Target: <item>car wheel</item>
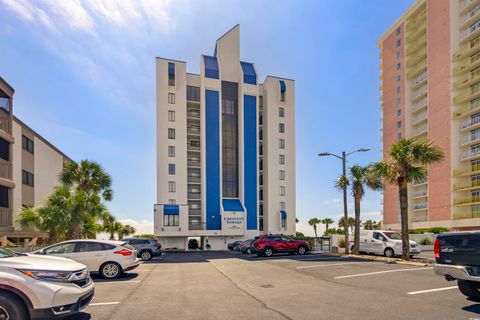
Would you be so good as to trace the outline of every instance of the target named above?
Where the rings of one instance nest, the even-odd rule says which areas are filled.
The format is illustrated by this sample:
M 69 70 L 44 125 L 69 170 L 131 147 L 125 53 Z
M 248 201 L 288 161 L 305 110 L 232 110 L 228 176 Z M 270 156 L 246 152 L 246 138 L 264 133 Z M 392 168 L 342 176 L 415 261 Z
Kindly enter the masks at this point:
M 384 256 L 389 258 L 394 257 L 394 253 L 393 249 L 389 248 L 386 248 L 384 252 Z
M 480 301 L 480 284 L 476 282 L 464 280 L 458 280 L 458 287 L 461 292 L 461 293 L 470 298 L 477 301 Z
M 306 252 L 306 247 L 304 246 L 299 246 L 297 250 L 297 253 L 300 255 L 304 255 Z
M 264 255 L 267 257 L 271 257 L 273 254 L 273 249 L 268 247 L 264 249 Z
M 122 270 L 119 264 L 114 262 L 108 262 L 103 264 L 100 268 L 100 275 L 105 278 L 109 279 L 113 279 L 118 277 L 122 274 Z
M 27 310 L 25 304 L 17 296 L 12 293 L 6 292 L 2 292 L 0 295 L 0 319 L 11 320 L 19 320 L 28 318 L 27 314 Z
M 151 252 L 147 250 L 145 250 L 141 252 L 140 256 L 143 261 L 147 261 L 151 260 L 153 256 Z
M 249 248 L 247 248 L 246 253 L 248 254 L 252 254 L 252 250 Z

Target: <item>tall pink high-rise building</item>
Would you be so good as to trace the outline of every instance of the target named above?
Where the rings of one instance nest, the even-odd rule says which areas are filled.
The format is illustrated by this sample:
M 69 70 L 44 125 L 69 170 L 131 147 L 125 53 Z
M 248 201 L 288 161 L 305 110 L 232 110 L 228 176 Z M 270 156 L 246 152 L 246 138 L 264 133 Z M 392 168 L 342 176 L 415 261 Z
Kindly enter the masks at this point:
M 480 227 L 480 0 L 418 0 L 383 34 L 378 43 L 380 48 L 382 130 L 383 134 L 383 156 L 387 157 L 391 145 L 400 137 L 411 137 L 428 138 L 445 151 L 445 159 L 440 163 L 428 167 L 428 180 L 409 186 L 409 223 L 411 228 L 447 227 L 458 230 L 475 229 Z M 384 190 L 383 217 L 385 228 L 400 229 L 400 213 L 397 187 L 388 184 Z

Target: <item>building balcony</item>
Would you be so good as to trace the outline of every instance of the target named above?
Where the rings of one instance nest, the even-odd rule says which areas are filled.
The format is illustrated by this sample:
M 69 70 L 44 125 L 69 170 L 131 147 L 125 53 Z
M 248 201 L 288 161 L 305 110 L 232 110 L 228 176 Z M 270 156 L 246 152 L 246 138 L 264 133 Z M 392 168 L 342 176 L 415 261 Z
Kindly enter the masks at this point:
M 422 135 L 427 134 L 428 130 L 427 122 L 417 127 L 412 130 L 412 137 L 416 137 Z
M 190 193 L 190 191 L 187 195 L 187 198 L 190 199 L 197 200 L 201 199 L 201 194 L 199 193 Z
M 475 99 L 479 97 L 480 97 L 480 88 L 476 91 L 475 91 L 470 88 L 466 88 L 459 94 L 453 98 L 453 104 L 459 104 L 467 102 Z
M 408 68 L 410 68 L 414 66 L 421 61 L 426 59 L 427 55 L 427 51 L 426 46 L 424 46 L 414 55 L 407 59 L 407 63 L 406 64 Z
M 452 113 L 452 118 L 454 119 L 458 119 L 467 117 L 472 115 L 478 112 L 480 112 L 480 103 L 474 103 L 469 106 L 461 108 L 460 108 Z
M 413 85 L 412 89 L 415 90 L 419 88 L 426 83 L 428 76 L 427 72 L 426 71 L 422 73 L 413 80 Z
M 189 216 L 201 216 L 201 210 L 199 209 L 191 209 L 189 208 L 188 212 Z
M 459 25 L 461 30 L 465 29 L 475 22 L 475 20 L 479 18 L 480 8 L 480 4 L 478 4 L 475 6 L 465 14 L 466 15 L 461 16 Z
M 425 59 L 414 67 L 409 70 L 406 75 L 407 79 L 411 79 L 419 75 L 424 71 L 427 69 L 427 60 Z
M 200 112 L 198 111 L 194 111 L 188 110 L 187 113 L 187 118 L 198 119 L 200 119 Z
M 416 203 L 412 205 L 412 210 L 415 211 L 420 211 L 427 210 L 428 206 L 427 202 L 423 202 L 421 203 Z
M 0 130 L 1 130 L 9 134 L 13 133 L 12 132 L 11 127 L 11 118 L 9 114 L 5 111 L 2 109 L 0 109 Z
M 480 150 L 469 150 L 461 153 L 460 158 L 461 161 L 472 160 L 476 158 L 480 157 Z
M 475 132 L 477 133 L 469 134 L 467 135 L 462 137 L 460 140 L 460 145 L 463 146 L 467 146 L 471 144 L 480 142 L 480 132 Z
M 455 198 L 453 201 L 454 206 L 467 206 L 480 204 L 480 196 L 473 196 L 468 197 L 460 198 Z
M 414 30 L 415 30 L 421 26 L 421 24 L 426 22 L 426 10 L 425 8 L 421 8 L 423 9 L 417 13 L 413 14 L 411 19 L 407 22 L 406 27 L 406 29 L 407 33 L 414 32 Z
M 206 224 L 205 222 L 201 222 L 195 223 L 197 222 L 189 222 L 189 230 L 206 230 Z
M 457 169 L 453 170 L 453 176 L 455 177 L 459 177 L 468 176 L 476 174 L 480 174 L 480 165 L 465 165 L 467 166 Z
M 425 187 L 428 183 L 428 177 L 425 179 L 417 182 L 413 182 L 411 185 L 411 186 L 416 188 L 421 187 Z
M 479 35 L 480 35 L 480 21 L 477 22 L 469 27 L 465 30 L 460 33 L 460 43 L 462 43 L 471 40 Z
M 473 219 L 480 218 L 480 211 L 470 209 L 465 211 L 455 212 L 453 214 L 453 218 L 454 220 L 469 219 Z
M 412 199 L 419 199 L 428 197 L 428 192 L 427 188 L 422 189 L 424 190 L 420 190 L 418 191 L 412 192 Z
M 480 45 L 480 38 L 476 37 L 467 43 L 464 44 L 454 53 L 453 58 L 454 61 L 458 61 L 460 60 L 468 57 L 473 53 L 479 49 Z
M 190 142 L 187 146 L 187 151 L 201 152 L 199 151 L 201 150 L 200 146 L 194 146 L 190 145 Z
M 427 108 L 427 102 L 428 102 L 426 97 L 413 104 L 412 105 L 412 113 L 417 113 Z
M 2 227 L 8 226 L 12 226 L 12 209 L 8 208 L 0 208 L 0 226 L 4 226 Z
M 8 180 L 12 180 L 12 164 L 11 162 L 0 158 L 0 178 L 3 178 Z
M 460 130 L 463 131 L 467 130 L 471 130 L 480 126 L 480 119 L 478 118 L 470 118 L 472 119 L 468 119 L 460 123 Z
M 463 61 L 454 68 L 452 72 L 454 76 L 458 76 L 475 69 L 480 66 L 480 53 L 478 53 Z
M 411 101 L 414 103 L 425 97 L 426 97 L 427 93 L 427 86 L 425 83 L 424 86 L 421 87 L 417 90 L 413 92 Z
M 465 14 L 469 11 L 473 9 L 476 5 L 480 4 L 480 0 L 464 0 L 459 3 L 459 14 L 461 15 Z
M 424 222 L 428 221 L 428 210 L 424 210 L 424 211 L 413 212 L 412 219 L 413 222 Z
M 429 112 L 425 111 L 423 112 L 418 114 L 412 118 L 412 125 L 416 126 L 417 125 L 421 124 L 422 122 L 427 121 L 428 113 Z
M 458 81 L 457 81 L 453 84 L 453 88 L 454 90 L 458 90 L 466 87 L 476 83 L 480 81 L 480 69 L 475 69 L 475 70 L 471 72 L 468 74 L 461 76 Z
M 190 135 L 200 135 L 200 128 L 198 127 L 194 127 L 191 126 L 187 127 L 187 133 Z
M 459 184 L 454 184 L 453 189 L 453 191 L 468 191 L 478 189 L 480 189 L 480 181 L 468 181 L 467 183 Z
M 201 182 L 201 178 L 197 176 L 188 176 L 188 183 L 199 183 Z
M 414 42 L 420 36 L 426 33 L 426 28 L 427 26 L 425 18 L 424 20 L 425 15 L 424 14 L 421 18 L 416 21 L 417 26 L 415 29 L 411 29 L 407 32 L 406 41 L 408 43 Z
M 427 38 L 426 33 L 425 33 L 417 39 L 415 41 L 408 45 L 406 50 L 407 56 L 415 55 L 416 53 L 424 48 L 426 44 Z
M 200 168 L 200 161 L 187 161 L 187 167 Z

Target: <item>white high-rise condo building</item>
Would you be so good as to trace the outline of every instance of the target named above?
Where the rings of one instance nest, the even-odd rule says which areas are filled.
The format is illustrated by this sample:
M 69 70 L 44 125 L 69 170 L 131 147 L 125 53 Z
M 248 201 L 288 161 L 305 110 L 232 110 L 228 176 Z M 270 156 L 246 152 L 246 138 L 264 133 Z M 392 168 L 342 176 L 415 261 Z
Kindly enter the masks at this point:
M 268 75 L 263 83 L 259 83 L 255 64 L 240 60 L 240 28 L 238 24 L 217 40 L 213 56 L 205 55 L 200 56 L 200 74 L 186 73 L 186 62 L 162 58 L 156 58 L 157 190 L 157 203 L 154 207 L 154 232 L 164 248 L 187 248 L 188 238 L 199 237 L 201 246 L 223 250 L 230 241 L 252 238 L 260 234 L 279 233 L 291 235 L 295 233 L 295 84 L 293 80 Z

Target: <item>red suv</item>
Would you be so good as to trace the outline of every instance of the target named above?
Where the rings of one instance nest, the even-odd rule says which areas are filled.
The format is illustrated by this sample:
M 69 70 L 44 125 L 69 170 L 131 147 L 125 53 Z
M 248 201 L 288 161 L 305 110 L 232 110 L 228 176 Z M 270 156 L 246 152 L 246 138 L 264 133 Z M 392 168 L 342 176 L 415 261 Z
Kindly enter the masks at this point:
M 259 256 L 265 256 L 269 257 L 276 253 L 297 253 L 302 255 L 310 250 L 308 242 L 301 240 L 296 240 L 283 235 L 268 235 L 260 238 L 252 244 L 256 251 Z

